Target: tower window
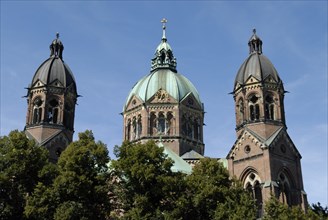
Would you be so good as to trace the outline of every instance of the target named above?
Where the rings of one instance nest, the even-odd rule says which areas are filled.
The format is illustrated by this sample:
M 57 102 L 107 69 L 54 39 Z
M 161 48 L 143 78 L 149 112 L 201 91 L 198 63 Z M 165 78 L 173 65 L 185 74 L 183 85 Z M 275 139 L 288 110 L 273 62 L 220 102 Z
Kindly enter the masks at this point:
M 40 123 L 42 118 L 42 109 L 41 104 L 42 106 L 42 101 L 39 97 L 35 99 L 33 103 L 34 107 L 33 105 L 33 118 L 32 123 L 35 124 Z
M 251 121 L 258 120 L 260 116 L 259 103 L 259 99 L 254 93 L 254 96 L 253 94 L 249 100 L 250 102 L 249 104 L 250 118 Z
M 274 101 L 272 96 L 270 95 L 268 95 L 265 100 L 265 115 L 266 119 L 272 120 L 276 119 L 274 117 Z
M 239 120 L 238 120 L 240 124 L 243 123 L 244 119 L 244 104 L 242 99 L 240 99 L 238 103 L 238 108 Z
M 58 124 L 56 123 L 58 123 L 59 109 L 58 101 L 56 99 L 52 99 L 49 103 L 47 117 L 47 121 L 50 123 Z

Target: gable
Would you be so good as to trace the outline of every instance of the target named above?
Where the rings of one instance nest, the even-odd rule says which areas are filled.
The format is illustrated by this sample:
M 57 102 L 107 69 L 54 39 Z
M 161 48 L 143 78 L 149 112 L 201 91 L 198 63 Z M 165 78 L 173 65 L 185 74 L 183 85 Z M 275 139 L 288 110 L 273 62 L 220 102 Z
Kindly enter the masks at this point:
M 245 84 L 250 84 L 259 83 L 260 82 L 257 78 L 252 75 L 247 78 L 249 79 L 247 79 Z
M 296 157 L 301 158 L 301 156 L 299 152 L 289 136 L 286 130 L 285 129 L 281 129 L 279 132 L 272 137 L 269 139 L 271 139 L 270 142 L 268 140 L 268 148 L 269 146 L 271 152 L 282 157 L 293 159 Z
M 172 104 L 170 103 L 176 104 L 179 102 L 174 98 L 165 90 L 161 88 L 148 100 L 148 103 L 155 104 L 161 103 L 166 104 Z
M 45 85 L 44 82 L 40 81 L 42 80 L 37 80 L 31 87 L 31 88 L 34 87 L 40 87 Z
M 188 93 L 181 101 L 181 103 L 188 107 L 195 109 L 199 109 L 201 110 L 203 109 L 202 105 L 201 107 L 197 100 L 193 94 L 194 93 Z
M 56 79 L 50 83 L 51 86 L 60 87 L 64 87 L 64 85 L 57 79 Z
M 128 102 L 128 103 L 125 108 L 124 111 L 126 111 L 124 112 L 129 111 L 138 107 L 143 104 L 143 102 L 138 96 L 134 95 L 133 95 Z
M 235 142 L 227 156 L 227 159 L 240 160 L 253 157 L 258 156 L 263 154 L 263 150 L 264 148 L 265 150 L 266 146 L 259 138 L 255 136 L 251 133 L 246 130 L 245 129 Z

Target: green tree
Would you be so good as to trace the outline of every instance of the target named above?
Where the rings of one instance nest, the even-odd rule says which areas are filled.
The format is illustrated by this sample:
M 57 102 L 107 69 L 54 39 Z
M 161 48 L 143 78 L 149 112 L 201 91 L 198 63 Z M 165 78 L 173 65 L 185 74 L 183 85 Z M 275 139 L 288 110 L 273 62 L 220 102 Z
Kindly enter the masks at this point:
M 0 137 L 0 219 L 24 219 L 23 215 L 26 198 L 33 192 L 34 188 L 38 182 L 43 182 L 47 185 L 48 178 L 52 178 L 54 173 L 55 168 L 48 160 L 48 152 L 44 147 L 40 147 L 33 141 L 27 138 L 24 132 L 19 132 L 18 130 L 14 130 L 7 136 Z
M 304 220 L 320 220 L 327 219 L 321 216 L 320 216 L 316 213 L 310 208 L 308 208 L 307 212 L 304 212 L 299 206 L 289 207 L 286 205 L 278 201 L 278 199 L 273 196 L 271 196 L 271 198 L 267 201 L 265 205 L 265 209 L 264 220 L 287 220 L 291 219 Z
M 312 204 L 312 206 L 310 207 L 312 211 L 322 218 L 323 219 L 328 219 L 328 207 L 326 206 L 325 208 L 321 206 L 320 202 L 315 203 L 317 204 Z
M 191 175 L 187 177 L 187 182 L 188 190 L 187 194 L 192 204 L 192 206 L 187 209 L 191 212 L 183 218 L 187 219 L 254 219 L 256 214 L 256 210 L 254 201 L 249 194 L 249 193 L 244 190 L 238 181 L 230 178 L 227 169 L 215 159 L 205 158 L 200 160 L 200 164 L 196 164 Z
M 101 142 L 95 142 L 92 132 L 87 130 L 83 133 L 79 133 L 79 140 L 72 143 L 63 151 L 58 161 L 58 174 L 51 185 L 47 186 L 42 183 L 38 184 L 33 194 L 29 197 L 25 211 L 27 218 L 33 219 L 105 219 L 110 207 L 109 206 L 107 178 L 108 176 L 108 169 L 107 165 L 109 161 L 108 152 L 105 144 Z
M 154 142 L 150 141 L 144 144 L 124 142 L 121 147 L 115 146 L 115 155 L 119 158 L 115 161 L 112 161 L 113 176 L 119 178 L 118 184 L 114 185 L 113 191 L 117 199 L 116 204 L 121 204 L 121 208 L 125 211 L 124 216 L 125 219 L 178 219 L 179 211 L 176 210 L 176 203 L 185 189 L 184 174 L 180 173 L 175 173 L 170 170 L 174 162 L 163 153 L 163 148 L 158 147 Z

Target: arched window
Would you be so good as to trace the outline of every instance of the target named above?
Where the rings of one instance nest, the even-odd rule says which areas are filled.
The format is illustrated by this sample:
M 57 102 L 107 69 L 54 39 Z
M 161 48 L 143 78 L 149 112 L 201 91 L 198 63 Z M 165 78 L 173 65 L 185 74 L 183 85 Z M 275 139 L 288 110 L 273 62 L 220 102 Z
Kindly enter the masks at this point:
M 259 103 L 259 99 L 255 94 L 251 96 L 249 100 L 249 105 L 250 119 L 251 121 L 258 120 L 260 116 Z
M 258 212 L 257 217 L 261 217 L 262 215 L 263 204 L 262 189 L 260 177 L 258 175 L 255 171 L 249 171 L 244 181 L 244 187 L 247 191 L 251 193 L 256 202 Z
M 129 119 L 126 126 L 126 135 L 125 140 L 128 140 L 129 142 L 131 135 L 131 120 Z
M 238 103 L 238 108 L 239 120 L 239 124 L 242 124 L 244 120 L 244 104 L 242 99 L 240 99 Z
M 149 126 L 149 131 L 150 135 L 155 135 L 156 133 L 156 116 L 154 112 L 152 112 L 150 113 Z
M 47 120 L 50 124 L 51 123 L 57 124 L 59 122 L 58 118 L 59 120 L 59 105 L 57 100 L 55 99 L 51 99 L 53 100 L 49 101 L 48 105 Z
M 136 135 L 138 139 L 139 137 L 140 139 L 140 137 L 142 133 L 142 124 L 141 115 L 138 116 L 137 124 L 137 128 L 136 132 L 137 130 L 137 135 Z
M 132 124 L 132 135 L 131 140 L 135 140 L 137 135 L 137 124 L 136 117 L 133 117 Z
M 168 135 L 172 135 L 174 131 L 173 132 L 174 127 L 173 129 L 174 125 L 173 120 L 174 120 L 173 116 L 171 112 L 168 112 L 167 115 L 167 133 Z
M 39 97 L 35 99 L 33 103 L 33 118 L 32 123 L 35 124 L 40 123 L 42 118 L 42 109 L 41 104 L 42 106 L 42 101 Z
M 157 126 L 157 130 L 158 134 L 166 134 L 166 122 L 165 117 L 163 113 L 160 113 L 158 117 Z
M 273 120 L 275 119 L 274 108 L 275 110 L 274 101 L 274 100 L 272 96 L 271 95 L 267 95 L 265 101 L 265 115 L 266 119 Z
M 195 140 L 199 140 L 200 138 L 200 122 L 198 118 L 197 117 L 194 121 L 194 130 L 193 128 L 194 132 L 194 138 Z
M 64 125 L 69 128 L 72 129 L 73 129 L 73 121 L 74 117 L 73 108 L 70 106 L 73 106 L 69 103 L 67 103 L 65 104 L 64 115 Z
M 282 203 L 287 204 L 289 206 L 293 205 L 291 200 L 290 189 L 290 182 L 285 173 L 281 172 L 278 176 L 278 182 L 279 189 L 278 193 L 279 199 Z

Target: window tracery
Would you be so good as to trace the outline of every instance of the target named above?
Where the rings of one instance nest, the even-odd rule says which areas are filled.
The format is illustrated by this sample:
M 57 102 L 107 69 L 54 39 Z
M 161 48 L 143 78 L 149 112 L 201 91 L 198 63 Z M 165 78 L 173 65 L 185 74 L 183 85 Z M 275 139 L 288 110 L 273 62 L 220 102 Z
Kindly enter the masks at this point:
M 250 96 L 249 101 L 249 105 L 250 119 L 251 121 L 258 120 L 259 120 L 260 116 L 259 102 L 259 98 L 255 95 L 257 94 L 252 94 L 254 95 Z
M 32 123 L 35 124 L 41 123 L 42 115 L 42 104 L 43 102 L 40 97 L 38 97 L 34 100 L 33 105 L 33 118 Z
M 267 95 L 265 101 L 265 115 L 266 119 L 273 120 L 275 119 L 275 116 L 274 111 L 275 107 L 274 100 L 272 95 Z
M 58 118 L 59 120 L 59 104 L 57 100 L 55 99 L 51 99 L 53 100 L 49 101 L 48 105 L 47 120 L 50 124 L 51 123 L 57 124 L 59 122 Z
M 278 197 L 279 199 L 282 203 L 287 205 L 290 206 L 292 205 L 290 189 L 290 182 L 286 174 L 282 172 L 278 175 L 278 180 L 277 182 L 279 187 L 278 190 Z
M 259 211 L 262 211 L 262 206 L 263 202 L 262 191 L 261 181 L 260 178 L 257 173 L 256 173 L 252 171 L 246 176 L 244 183 L 244 188 L 249 192 L 250 192 L 254 199 L 255 199 L 257 207 Z

